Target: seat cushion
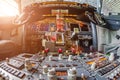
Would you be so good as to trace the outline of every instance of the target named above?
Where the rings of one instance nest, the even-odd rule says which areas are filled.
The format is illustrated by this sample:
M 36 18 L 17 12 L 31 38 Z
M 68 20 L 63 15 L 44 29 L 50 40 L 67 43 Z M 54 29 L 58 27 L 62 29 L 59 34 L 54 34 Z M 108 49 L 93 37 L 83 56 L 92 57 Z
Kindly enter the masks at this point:
M 10 40 L 1 40 L 0 43 L 0 60 L 2 60 L 6 58 L 7 57 L 12 57 L 18 54 L 19 54 L 20 50 L 19 44 L 18 46 L 14 41 Z

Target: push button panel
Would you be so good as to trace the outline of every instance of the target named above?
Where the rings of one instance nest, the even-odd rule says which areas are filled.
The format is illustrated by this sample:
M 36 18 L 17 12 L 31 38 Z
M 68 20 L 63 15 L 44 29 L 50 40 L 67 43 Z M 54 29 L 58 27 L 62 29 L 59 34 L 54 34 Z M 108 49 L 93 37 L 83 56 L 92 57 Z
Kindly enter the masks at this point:
M 0 66 L 0 80 L 21 80 L 25 77 L 25 73 L 16 69 L 11 67 L 5 63 L 1 63 Z

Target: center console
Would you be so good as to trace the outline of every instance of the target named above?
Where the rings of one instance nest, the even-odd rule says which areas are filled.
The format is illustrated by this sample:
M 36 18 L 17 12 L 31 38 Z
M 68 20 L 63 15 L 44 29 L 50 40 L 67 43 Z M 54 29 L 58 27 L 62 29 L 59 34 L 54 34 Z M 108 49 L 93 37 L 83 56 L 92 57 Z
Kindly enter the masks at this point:
M 114 80 L 112 79 L 119 80 L 120 78 L 120 62 L 117 60 L 110 62 L 108 61 L 108 57 L 102 54 L 97 54 L 91 53 L 88 54 L 86 53 L 78 55 L 71 55 L 67 56 L 63 55 L 50 55 L 46 56 L 46 57 L 39 54 L 40 53 L 34 54 L 24 53 L 9 59 L 7 59 L 4 61 L 0 62 L 0 79 L 3 80 L 72 80 L 70 79 L 75 80 Z M 49 52 L 49 54 L 53 54 L 55 52 Z M 97 56 L 99 55 L 99 57 Z

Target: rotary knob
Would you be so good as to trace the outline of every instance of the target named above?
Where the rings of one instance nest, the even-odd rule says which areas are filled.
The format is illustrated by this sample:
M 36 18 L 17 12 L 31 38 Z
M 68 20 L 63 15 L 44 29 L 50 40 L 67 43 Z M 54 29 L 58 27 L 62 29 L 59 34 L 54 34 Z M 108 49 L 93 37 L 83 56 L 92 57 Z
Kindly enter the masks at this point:
M 110 77 L 112 79 L 114 79 L 114 75 L 115 76 L 113 72 Z
M 4 76 L 6 74 L 3 72 L 1 72 L 1 75 Z
M 9 76 L 8 76 L 4 79 L 9 80 Z
M 9 76 L 7 74 L 5 77 L 4 75 L 5 80 L 9 80 Z
M 117 75 L 118 71 L 116 70 L 115 69 L 114 74 Z

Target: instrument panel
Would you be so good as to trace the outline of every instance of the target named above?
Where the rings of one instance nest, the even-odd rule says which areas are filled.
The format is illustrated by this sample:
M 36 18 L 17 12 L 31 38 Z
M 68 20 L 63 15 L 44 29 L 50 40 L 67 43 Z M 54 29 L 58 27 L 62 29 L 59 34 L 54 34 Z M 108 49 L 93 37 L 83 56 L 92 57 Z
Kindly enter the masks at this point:
M 119 80 L 120 72 L 120 62 L 117 60 L 110 62 L 108 61 L 108 57 L 104 55 L 100 55 L 98 58 L 98 54 L 94 54 L 90 53 L 89 54 L 85 53 L 80 55 L 71 55 L 67 56 L 63 55 L 62 56 L 58 55 L 51 55 L 43 56 L 37 53 L 38 54 L 34 54 L 24 53 L 19 55 L 1 62 L 0 63 L 0 80 L 114 80 Z M 94 65 L 94 63 L 95 61 L 96 63 L 95 68 Z M 52 53 L 51 51 L 50 53 Z M 94 68 L 93 70 L 93 66 Z

